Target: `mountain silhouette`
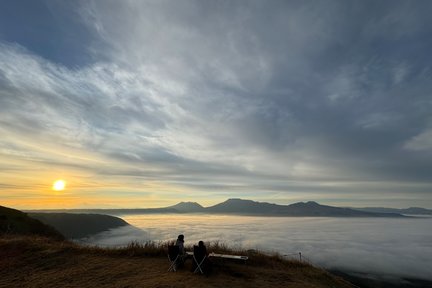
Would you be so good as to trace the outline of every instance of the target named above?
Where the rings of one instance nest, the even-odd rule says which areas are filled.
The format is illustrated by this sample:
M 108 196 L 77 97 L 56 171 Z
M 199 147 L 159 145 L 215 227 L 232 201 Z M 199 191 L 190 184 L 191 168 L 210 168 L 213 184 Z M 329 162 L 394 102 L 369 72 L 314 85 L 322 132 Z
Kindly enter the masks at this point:
M 4 234 L 25 235 L 33 235 L 44 236 L 61 240 L 65 237 L 54 228 L 45 224 L 38 220 L 28 216 L 27 214 L 18 210 L 1 206 L 0 207 L 0 235 Z
M 205 208 L 205 212 L 218 213 L 238 214 L 257 215 L 282 216 L 299 216 L 334 217 L 402 217 L 401 215 L 394 213 L 375 213 L 355 210 L 348 208 L 342 208 L 324 205 L 319 204 L 313 201 L 305 202 L 300 202 L 289 205 L 281 205 L 234 198 L 210 207 Z
M 363 208 L 351 208 L 351 209 L 368 212 L 379 213 L 394 213 L 410 215 L 432 215 L 432 210 L 418 207 L 402 208 L 404 209 L 394 208 L 374 207 L 367 207 Z
M 195 212 L 205 212 L 206 210 L 204 207 L 199 204 L 195 202 L 181 202 L 177 204 L 172 206 L 166 207 L 169 209 L 174 209 L 180 212 L 188 212 L 186 213 Z
M 224 202 L 215 205 L 210 207 L 206 208 L 206 212 L 219 213 L 231 213 L 252 214 L 279 214 L 283 212 L 283 205 L 272 204 L 263 202 L 257 202 L 250 200 L 246 200 L 235 198 L 229 199 Z
M 181 202 L 172 206 L 159 208 L 111 209 L 83 209 L 61 210 L 44 210 L 43 212 L 51 214 L 54 213 L 64 212 L 83 213 L 92 213 L 113 215 L 148 214 L 168 214 L 191 213 L 226 214 L 266 216 L 309 217 L 405 217 L 399 213 L 392 212 L 382 213 L 378 211 L 363 211 L 352 208 L 345 208 L 323 205 L 313 201 L 305 202 L 300 202 L 288 205 L 281 205 L 264 202 L 260 202 L 236 198 L 232 198 L 218 204 L 208 207 L 204 207 L 195 202 Z M 49 223 L 56 227 L 54 223 Z
M 108 215 L 92 214 L 55 213 L 30 213 L 29 215 L 34 218 L 57 229 L 61 234 L 68 238 L 82 238 L 90 235 L 99 233 L 111 229 L 129 225 L 127 222 L 120 218 Z

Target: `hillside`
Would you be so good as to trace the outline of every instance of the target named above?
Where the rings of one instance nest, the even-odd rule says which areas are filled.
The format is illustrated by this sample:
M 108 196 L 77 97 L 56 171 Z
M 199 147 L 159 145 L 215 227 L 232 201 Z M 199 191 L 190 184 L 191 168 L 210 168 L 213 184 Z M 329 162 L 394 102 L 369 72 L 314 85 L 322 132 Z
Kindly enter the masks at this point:
M 203 276 L 190 272 L 191 260 L 187 260 L 185 267 L 175 273 L 167 271 L 169 265 L 165 252 L 165 246 L 149 245 L 144 246 L 132 245 L 128 248 L 108 249 L 83 247 L 65 241 L 59 242 L 45 238 L 29 237 L 0 237 L 0 270 L 3 274 L 0 278 L 0 287 L 42 287 L 47 288 L 54 287 L 141 287 L 243 287 L 256 288 L 269 287 L 316 288 L 323 287 L 348 288 L 353 286 L 341 279 L 332 275 L 325 271 L 297 261 L 286 261 L 276 256 L 267 256 L 260 254 L 250 254 L 248 263 L 214 262 L 212 273 L 208 276 Z M 218 252 L 215 247 L 208 251 Z
M 130 225 L 125 221 L 117 217 L 107 215 L 93 214 L 83 214 L 61 213 L 29 213 L 29 216 L 38 220 L 57 229 L 61 234 L 70 239 L 75 238 L 81 238 L 115 228 Z
M 17 210 L 1 206 L 0 207 L 0 235 L 10 234 L 21 235 L 37 235 L 51 237 L 58 239 L 64 239 L 63 235 L 62 235 L 52 227 L 43 223 L 36 219 L 29 217 L 27 214 Z

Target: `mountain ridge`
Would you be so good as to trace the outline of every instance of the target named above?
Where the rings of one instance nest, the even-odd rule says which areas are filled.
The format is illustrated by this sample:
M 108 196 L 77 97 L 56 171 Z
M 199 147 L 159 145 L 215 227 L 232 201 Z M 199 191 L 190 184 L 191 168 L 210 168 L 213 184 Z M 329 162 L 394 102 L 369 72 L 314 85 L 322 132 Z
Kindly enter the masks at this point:
M 351 209 L 368 212 L 385 213 L 395 213 L 409 215 L 432 215 L 432 209 L 428 209 L 419 207 L 399 208 L 395 208 L 377 207 L 371 207 L 355 208 L 351 207 Z
M 220 203 L 206 208 L 206 211 L 213 213 L 241 214 L 252 215 L 286 216 L 297 217 L 403 217 L 402 215 L 395 213 L 379 213 L 360 211 L 348 208 L 344 208 L 322 205 L 314 201 L 303 202 L 299 202 L 288 205 L 280 205 L 271 203 L 240 199 L 238 198 L 232 198 Z
M 385 213 L 370 211 L 363 211 L 353 208 L 322 205 L 314 201 L 303 202 L 299 202 L 287 205 L 283 205 L 265 202 L 259 202 L 251 200 L 236 198 L 230 198 L 225 201 L 208 207 L 204 207 L 196 202 L 180 202 L 171 206 L 159 208 L 115 209 L 83 209 L 61 210 L 44 210 L 44 212 L 93 213 L 113 215 L 140 214 L 165 214 L 169 213 L 173 214 L 190 213 L 230 214 L 237 215 L 272 216 L 291 217 L 406 217 L 399 213 L 391 212 Z M 34 209 L 32 212 L 36 212 Z

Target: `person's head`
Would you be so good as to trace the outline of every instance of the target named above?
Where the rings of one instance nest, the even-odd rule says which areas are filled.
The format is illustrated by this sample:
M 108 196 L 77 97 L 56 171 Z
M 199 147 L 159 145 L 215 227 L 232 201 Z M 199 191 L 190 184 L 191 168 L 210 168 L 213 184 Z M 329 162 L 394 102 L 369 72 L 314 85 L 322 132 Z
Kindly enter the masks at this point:
M 204 242 L 203 241 L 199 241 L 198 244 L 199 248 L 200 247 L 204 246 Z
M 178 240 L 183 241 L 184 241 L 184 236 L 185 235 L 181 234 L 179 235 L 178 236 Z

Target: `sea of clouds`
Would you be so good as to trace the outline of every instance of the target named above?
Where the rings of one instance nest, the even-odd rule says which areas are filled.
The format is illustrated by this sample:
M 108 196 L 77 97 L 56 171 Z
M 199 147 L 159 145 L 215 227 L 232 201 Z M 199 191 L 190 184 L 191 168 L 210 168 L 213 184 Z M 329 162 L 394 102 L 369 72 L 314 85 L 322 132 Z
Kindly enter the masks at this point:
M 92 237 L 85 239 L 87 243 L 104 246 L 112 246 L 125 245 L 132 241 L 156 241 L 175 240 L 178 234 L 184 234 L 186 244 L 194 244 L 201 240 L 208 242 L 218 241 L 235 248 L 257 249 L 271 252 L 276 251 L 297 258 L 300 251 L 303 257 L 314 264 L 329 269 L 335 269 L 384 278 L 416 278 L 432 280 L 432 229 L 432 218 L 320 218 L 225 216 L 219 215 L 129 215 L 121 217 L 133 226 L 124 227 L 101 233 Z

